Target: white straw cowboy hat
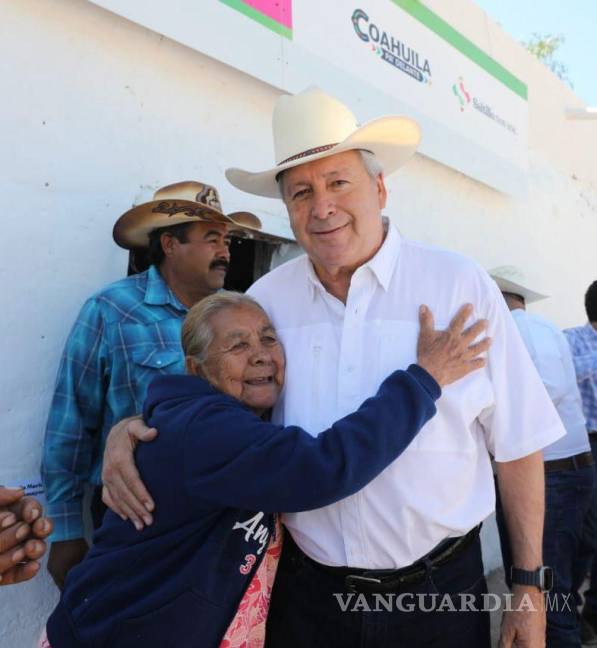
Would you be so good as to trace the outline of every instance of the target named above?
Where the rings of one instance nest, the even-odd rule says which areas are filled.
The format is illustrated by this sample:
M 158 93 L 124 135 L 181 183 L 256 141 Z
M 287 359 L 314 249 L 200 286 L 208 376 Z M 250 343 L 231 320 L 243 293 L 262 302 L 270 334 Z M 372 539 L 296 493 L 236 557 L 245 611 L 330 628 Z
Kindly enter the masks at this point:
M 493 278 L 502 292 L 506 292 L 521 296 L 529 303 L 541 300 L 547 298 L 548 296 L 532 290 L 527 287 L 527 280 L 521 269 L 515 266 L 509 265 L 497 267 L 489 271 L 490 276 Z
M 154 194 L 153 200 L 134 207 L 123 214 L 114 225 L 113 238 L 118 245 L 126 249 L 149 246 L 149 233 L 157 228 L 195 221 L 216 222 L 230 225 L 232 229 L 248 230 L 248 234 L 261 229 L 261 222 L 257 216 L 248 212 L 236 212 L 224 215 L 216 187 L 195 181 L 184 181 L 159 188 Z
M 232 185 L 246 192 L 269 197 L 280 197 L 276 177 L 281 172 L 292 167 L 348 150 L 361 149 L 373 152 L 381 164 L 386 175 L 393 173 L 413 155 L 420 140 L 420 130 L 418 124 L 410 118 L 401 116 L 388 116 L 377 118 L 359 127 L 354 115 L 343 103 L 314 86 L 294 96 L 284 95 L 277 100 L 273 114 L 273 133 L 276 167 L 260 172 L 250 172 L 235 168 L 226 169 L 226 176 Z

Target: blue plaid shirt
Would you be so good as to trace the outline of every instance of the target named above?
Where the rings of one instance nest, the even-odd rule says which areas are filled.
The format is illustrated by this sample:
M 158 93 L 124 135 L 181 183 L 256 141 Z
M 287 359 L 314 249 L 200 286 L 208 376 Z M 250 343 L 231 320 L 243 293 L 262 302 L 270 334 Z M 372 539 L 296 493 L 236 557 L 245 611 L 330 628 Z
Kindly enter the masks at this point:
M 156 268 L 152 265 L 148 271 L 116 282 L 92 296 L 83 306 L 66 343 L 58 373 L 54 395 L 49 415 L 43 452 L 42 473 L 47 495 L 48 513 L 54 522 L 53 542 L 83 537 L 82 502 L 84 482 L 100 485 L 103 451 L 106 437 L 112 426 L 121 419 L 141 412 L 149 383 L 159 374 L 185 372 L 180 339 L 181 327 L 187 311 L 167 285 Z
M 582 399 L 584 413 L 589 431 L 597 433 L 597 330 L 588 322 L 585 326 L 568 329 L 564 330 L 571 348 L 577 377 L 577 381 Z

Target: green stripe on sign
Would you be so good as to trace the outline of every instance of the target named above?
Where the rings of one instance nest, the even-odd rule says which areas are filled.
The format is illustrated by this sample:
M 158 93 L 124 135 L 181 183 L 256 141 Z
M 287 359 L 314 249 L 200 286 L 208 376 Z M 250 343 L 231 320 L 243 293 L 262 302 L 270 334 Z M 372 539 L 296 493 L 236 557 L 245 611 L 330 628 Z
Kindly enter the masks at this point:
M 515 76 L 450 25 L 436 14 L 422 4 L 420 0 L 391 0 L 395 4 L 451 45 L 523 99 L 527 101 L 527 85 Z
M 241 0 L 219 0 L 224 4 L 236 10 L 282 36 L 286 37 L 287 39 L 292 40 L 292 30 L 281 24 L 250 6 L 246 4 Z

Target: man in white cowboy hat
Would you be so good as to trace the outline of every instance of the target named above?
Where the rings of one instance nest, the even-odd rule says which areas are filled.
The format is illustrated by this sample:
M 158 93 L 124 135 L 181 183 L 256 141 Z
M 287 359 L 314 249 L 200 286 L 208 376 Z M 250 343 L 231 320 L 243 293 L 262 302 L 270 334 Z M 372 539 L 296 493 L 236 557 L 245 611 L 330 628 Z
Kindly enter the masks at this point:
M 529 283 L 521 269 L 515 266 L 501 266 L 489 271 L 502 293 L 531 358 L 566 429 L 566 435 L 543 449 L 546 490 L 543 559 L 553 570 L 554 587 L 550 596 L 555 605 L 547 606 L 547 645 L 553 648 L 580 646 L 581 638 L 577 620 L 575 596 L 579 585 L 576 569 L 576 561 L 581 541 L 584 520 L 590 505 L 594 486 L 594 462 L 589 442 L 572 356 L 565 336 L 553 323 L 538 315 L 527 311 L 526 305 L 548 297 L 530 289 Z M 497 516 L 507 582 L 510 576 L 511 554 L 503 515 L 498 499 Z
M 259 174 L 229 168 L 227 178 L 237 188 L 263 196 L 283 198 L 294 233 L 307 255 L 286 263 L 258 280 L 249 291 L 270 314 L 287 352 L 287 385 L 273 417 L 314 430 L 323 429 L 373 394 L 386 374 L 415 360 L 420 316 L 445 328 L 463 302 L 471 304 L 470 316 L 487 318 L 493 341 L 485 369 L 445 390 L 438 404 L 438 414 L 394 464 L 356 495 L 321 509 L 283 516 L 289 532 L 275 583 L 269 620 L 267 645 L 276 647 L 431 646 L 479 648 L 490 645 L 488 613 L 457 612 L 463 601 L 453 600 L 454 612 L 428 611 L 438 593 L 462 594 L 479 607 L 485 586 L 478 533 L 479 524 L 493 511 L 495 498 L 490 453 L 496 458 L 518 575 L 514 606 L 524 597 L 541 608 L 546 570 L 542 569 L 543 468 L 540 450 L 563 434 L 562 425 L 526 352 L 495 284 L 476 263 L 452 253 L 405 240 L 382 213 L 386 203 L 384 175 L 394 172 L 412 156 L 421 138 L 417 124 L 407 117 L 382 117 L 359 127 L 349 108 L 315 87 L 293 96 L 282 96 L 275 105 L 273 120 L 276 166 Z M 132 425 L 111 434 L 107 462 L 119 466 L 106 488 L 117 511 L 145 515 L 144 502 L 151 508 L 150 496 L 138 480 L 127 444 Z M 505 613 L 501 645 L 543 646 L 544 612 L 531 612 L 527 610 Z M 385 597 L 381 607 L 374 602 L 375 595 Z M 305 488 L 316 488 L 305 474 Z
M 88 548 L 84 539 L 82 502 L 84 483 L 99 486 L 105 436 L 115 421 L 141 412 L 148 384 L 157 374 L 183 372 L 184 364 L 180 341 L 181 324 L 188 310 L 193 304 L 223 287 L 229 261 L 229 230 L 240 226 L 259 227 L 259 219 L 249 213 L 224 214 L 215 187 L 188 180 L 156 190 L 152 200 L 132 208 L 120 217 L 114 227 L 113 236 L 116 243 L 125 249 L 146 248 L 151 262 L 149 270 L 113 283 L 95 294 L 85 302 L 65 345 L 48 420 L 43 453 L 42 472 L 48 499 L 48 512 L 55 524 L 48 568 L 60 588 L 68 570 L 82 559 Z M 99 525 L 103 512 L 100 494 L 92 503 L 94 523 Z

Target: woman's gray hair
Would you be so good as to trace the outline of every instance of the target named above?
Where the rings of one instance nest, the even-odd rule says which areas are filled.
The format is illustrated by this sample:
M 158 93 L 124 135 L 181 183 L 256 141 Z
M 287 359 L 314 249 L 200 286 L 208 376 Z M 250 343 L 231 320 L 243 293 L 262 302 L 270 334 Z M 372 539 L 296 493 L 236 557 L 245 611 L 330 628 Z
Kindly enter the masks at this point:
M 201 364 L 206 361 L 207 351 L 214 338 L 214 332 L 210 322 L 213 316 L 226 309 L 234 309 L 250 307 L 256 308 L 265 314 L 264 310 L 253 298 L 241 293 L 229 291 L 221 291 L 203 299 L 190 309 L 183 323 L 181 337 L 182 348 L 185 356 L 192 356 Z
M 376 179 L 380 173 L 383 173 L 383 167 L 375 155 L 375 154 L 370 151 L 362 149 L 354 149 L 360 154 L 363 165 L 368 174 L 372 179 Z M 281 171 L 276 177 L 276 181 L 278 185 L 279 194 L 282 199 L 284 198 L 283 187 L 283 179 L 285 171 Z

